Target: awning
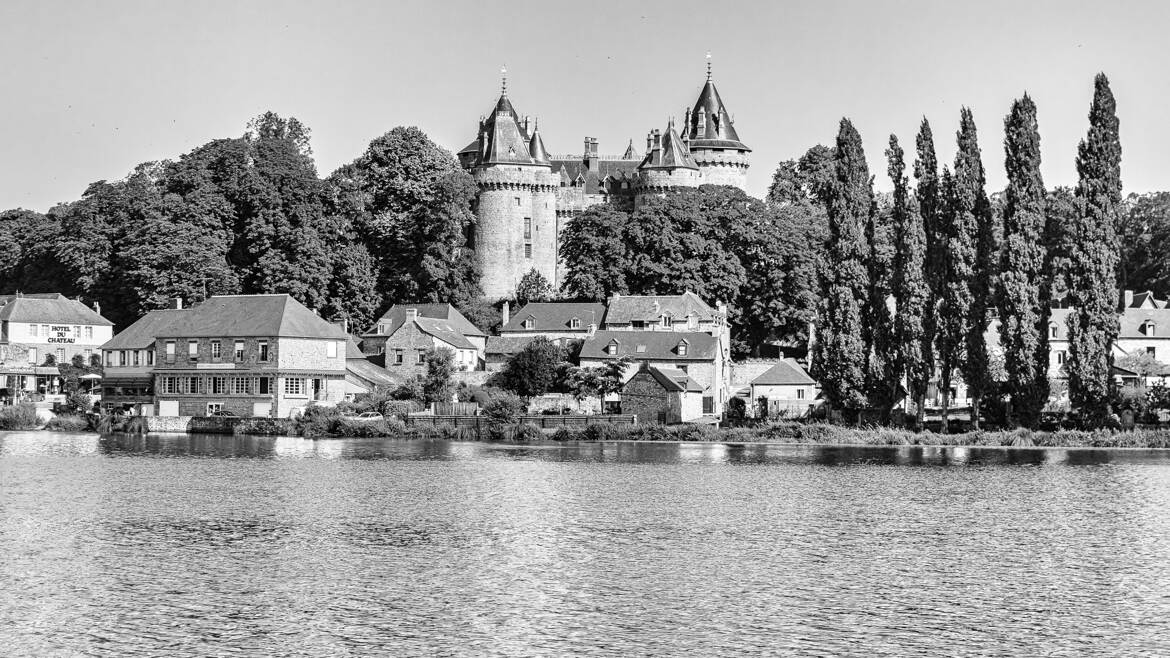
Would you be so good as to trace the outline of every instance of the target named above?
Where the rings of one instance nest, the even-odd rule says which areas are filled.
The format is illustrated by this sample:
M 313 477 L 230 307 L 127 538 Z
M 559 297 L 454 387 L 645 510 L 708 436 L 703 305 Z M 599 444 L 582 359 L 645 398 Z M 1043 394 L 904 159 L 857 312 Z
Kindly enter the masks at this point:
M 34 368 L 34 373 L 37 375 L 45 376 L 47 375 L 56 376 L 60 376 L 60 370 L 55 366 L 38 366 Z

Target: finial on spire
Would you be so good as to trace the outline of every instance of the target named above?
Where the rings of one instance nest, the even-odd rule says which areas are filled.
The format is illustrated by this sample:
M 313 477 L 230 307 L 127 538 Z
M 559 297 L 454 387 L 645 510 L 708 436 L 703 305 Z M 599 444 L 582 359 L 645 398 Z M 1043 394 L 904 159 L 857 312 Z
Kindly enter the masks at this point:
M 501 85 L 501 92 L 503 96 L 506 96 L 507 82 L 507 70 L 506 65 L 502 65 L 500 71 L 502 80 Z
M 711 67 L 711 59 L 712 55 L 709 49 L 706 54 L 707 66 L 707 81 L 710 82 L 712 74 Z

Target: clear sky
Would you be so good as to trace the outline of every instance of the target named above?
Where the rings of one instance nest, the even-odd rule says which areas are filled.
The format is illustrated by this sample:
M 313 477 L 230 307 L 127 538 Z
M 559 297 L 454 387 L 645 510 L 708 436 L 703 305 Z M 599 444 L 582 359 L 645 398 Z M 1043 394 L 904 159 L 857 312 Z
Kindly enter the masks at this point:
M 892 131 L 910 152 L 921 116 L 930 118 L 943 162 L 951 161 L 960 106 L 973 107 L 992 191 L 1003 188 L 1002 122 L 1013 98 L 1027 91 L 1038 104 L 1046 184 L 1075 184 L 1075 147 L 1085 133 L 1094 73 L 1107 72 L 1118 102 L 1123 150 L 1123 183 L 1127 193 L 1170 189 L 1170 74 L 1170 2 L 979 1 L 639 2 L 267 2 L 2 1 L 0 9 L 0 87 L 4 95 L 0 133 L 0 209 L 23 207 L 40 210 L 78 198 L 91 181 L 123 178 L 137 163 L 176 157 L 211 139 L 241 135 L 249 119 L 267 109 L 298 118 L 312 129 L 314 153 L 322 176 L 359 155 L 371 139 L 399 125 L 416 125 L 453 152 L 474 139 L 478 117 L 494 107 L 502 63 L 509 70 L 509 95 L 520 113 L 537 117 L 550 153 L 581 153 L 584 135 L 598 137 L 602 153 L 620 154 L 630 138 L 642 149 L 646 132 L 693 105 L 704 79 L 705 52 L 711 50 L 715 81 L 743 140 L 754 149 L 748 192 L 762 197 L 777 163 L 834 139 L 839 118 L 849 116 L 859 128 L 879 189 L 888 189 L 883 152 Z

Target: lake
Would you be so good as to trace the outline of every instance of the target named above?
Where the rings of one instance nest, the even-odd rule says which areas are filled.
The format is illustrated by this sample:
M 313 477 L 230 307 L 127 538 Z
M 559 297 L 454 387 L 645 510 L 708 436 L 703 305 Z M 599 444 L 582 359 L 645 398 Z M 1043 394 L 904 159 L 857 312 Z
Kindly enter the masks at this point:
M 311 441 L 293 438 L 164 435 L 145 437 L 0 431 L 0 646 L 5 656 L 684 655 L 1170 655 L 1170 452 L 1149 450 L 1008 449 L 635 443 L 518 445 L 387 439 Z

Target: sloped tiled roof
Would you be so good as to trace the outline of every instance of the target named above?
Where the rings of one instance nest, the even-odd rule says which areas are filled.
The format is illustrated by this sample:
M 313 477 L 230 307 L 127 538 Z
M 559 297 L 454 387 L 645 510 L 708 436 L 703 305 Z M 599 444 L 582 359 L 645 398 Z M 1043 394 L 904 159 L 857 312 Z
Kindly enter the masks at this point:
M 791 359 L 784 359 L 754 379 L 751 383 L 755 385 L 809 385 L 816 383 L 800 365 Z
M 500 332 L 524 332 L 577 331 L 586 332 L 590 324 L 601 327 L 606 310 L 605 304 L 599 303 L 533 302 L 519 309 L 510 319 L 509 323 L 502 328 Z M 530 317 L 536 321 L 535 328 L 530 330 L 524 328 L 523 323 Z M 570 322 L 574 317 L 581 321 L 578 329 L 571 329 Z
M 680 168 L 693 169 L 699 169 L 687 145 L 679 136 L 675 129 L 673 119 L 668 122 L 667 131 L 661 135 L 660 148 L 654 148 L 641 162 L 638 169 L 667 169 L 671 170 Z
M 740 141 L 730 116 L 713 82 L 708 78 L 693 109 L 688 116 L 688 125 L 684 127 L 692 149 L 705 148 L 719 148 L 746 151 L 751 150 Z
M 423 317 L 417 317 L 413 322 L 424 332 L 458 349 L 476 349 L 472 343 L 448 321 Z
M 105 326 L 113 326 L 112 322 L 103 317 L 95 311 L 81 302 L 56 293 L 32 295 L 8 295 L 0 296 L 0 320 L 13 322 L 48 323 Z
M 699 321 L 715 320 L 716 310 L 701 299 L 697 294 L 688 291 L 681 295 L 643 296 L 620 296 L 609 299 L 606 317 L 606 324 L 626 324 L 635 320 L 648 321 L 656 321 L 665 313 L 677 319 L 683 319 L 693 313 Z
M 1151 290 L 1134 294 L 1129 308 L 1140 308 L 1144 306 L 1161 309 L 1166 307 L 1166 302 L 1161 300 L 1157 300 Z
M 286 294 L 267 295 L 236 295 L 214 296 L 188 309 L 183 310 L 180 322 L 168 323 L 160 337 L 219 337 L 224 336 L 289 337 L 347 339 L 347 335 L 340 327 L 321 318 L 298 301 Z
M 1154 336 L 1170 337 L 1170 309 L 1151 309 L 1129 308 L 1120 316 L 1120 338 L 1147 338 L 1152 336 L 1142 331 L 1147 322 L 1152 322 L 1154 326 Z
M 690 377 L 686 372 L 673 368 L 668 368 L 650 367 L 649 370 L 661 383 L 663 378 L 675 385 L 677 391 L 700 392 L 704 390 L 703 386 Z
M 153 345 L 157 337 L 176 334 L 180 331 L 183 324 L 183 318 L 188 311 L 182 310 L 163 309 L 165 310 L 152 310 L 101 346 L 105 350 L 142 349 Z
M 490 336 L 487 338 L 485 354 L 492 355 L 502 355 L 509 356 L 517 353 L 524 349 L 527 344 L 535 340 L 536 336 Z
M 698 332 L 637 331 L 599 331 L 584 341 L 580 353 L 580 359 L 615 359 L 625 355 L 637 360 L 712 361 L 719 350 L 717 339 L 709 334 Z M 605 348 L 612 343 L 617 343 L 617 354 L 607 354 Z M 687 345 L 686 355 L 679 355 L 678 350 L 679 344 L 684 341 Z
M 601 189 L 601 184 L 607 177 L 620 182 L 624 180 L 632 183 L 637 177 L 637 169 L 641 160 L 597 160 L 597 172 L 590 171 L 583 159 L 573 159 L 569 160 L 551 160 L 553 171 L 561 173 L 562 181 L 569 185 L 580 179 L 584 182 L 585 194 L 597 194 Z
M 394 375 L 384 368 L 376 365 L 365 359 L 347 359 L 346 366 L 347 373 L 357 377 L 375 386 L 382 386 L 387 387 L 396 386 L 402 383 L 401 378 Z
M 466 336 L 482 337 L 487 335 L 469 321 L 455 307 L 447 303 L 426 303 L 422 304 L 395 304 L 378 320 L 378 324 L 388 324 L 386 335 L 393 334 L 405 321 L 408 309 L 417 309 L 418 317 L 445 320 L 452 328 Z M 378 335 L 375 326 L 375 330 L 366 335 Z
M 361 350 L 357 340 L 354 336 L 349 336 L 346 345 L 346 352 L 345 356 L 347 360 L 352 359 L 365 359 L 366 355 Z

